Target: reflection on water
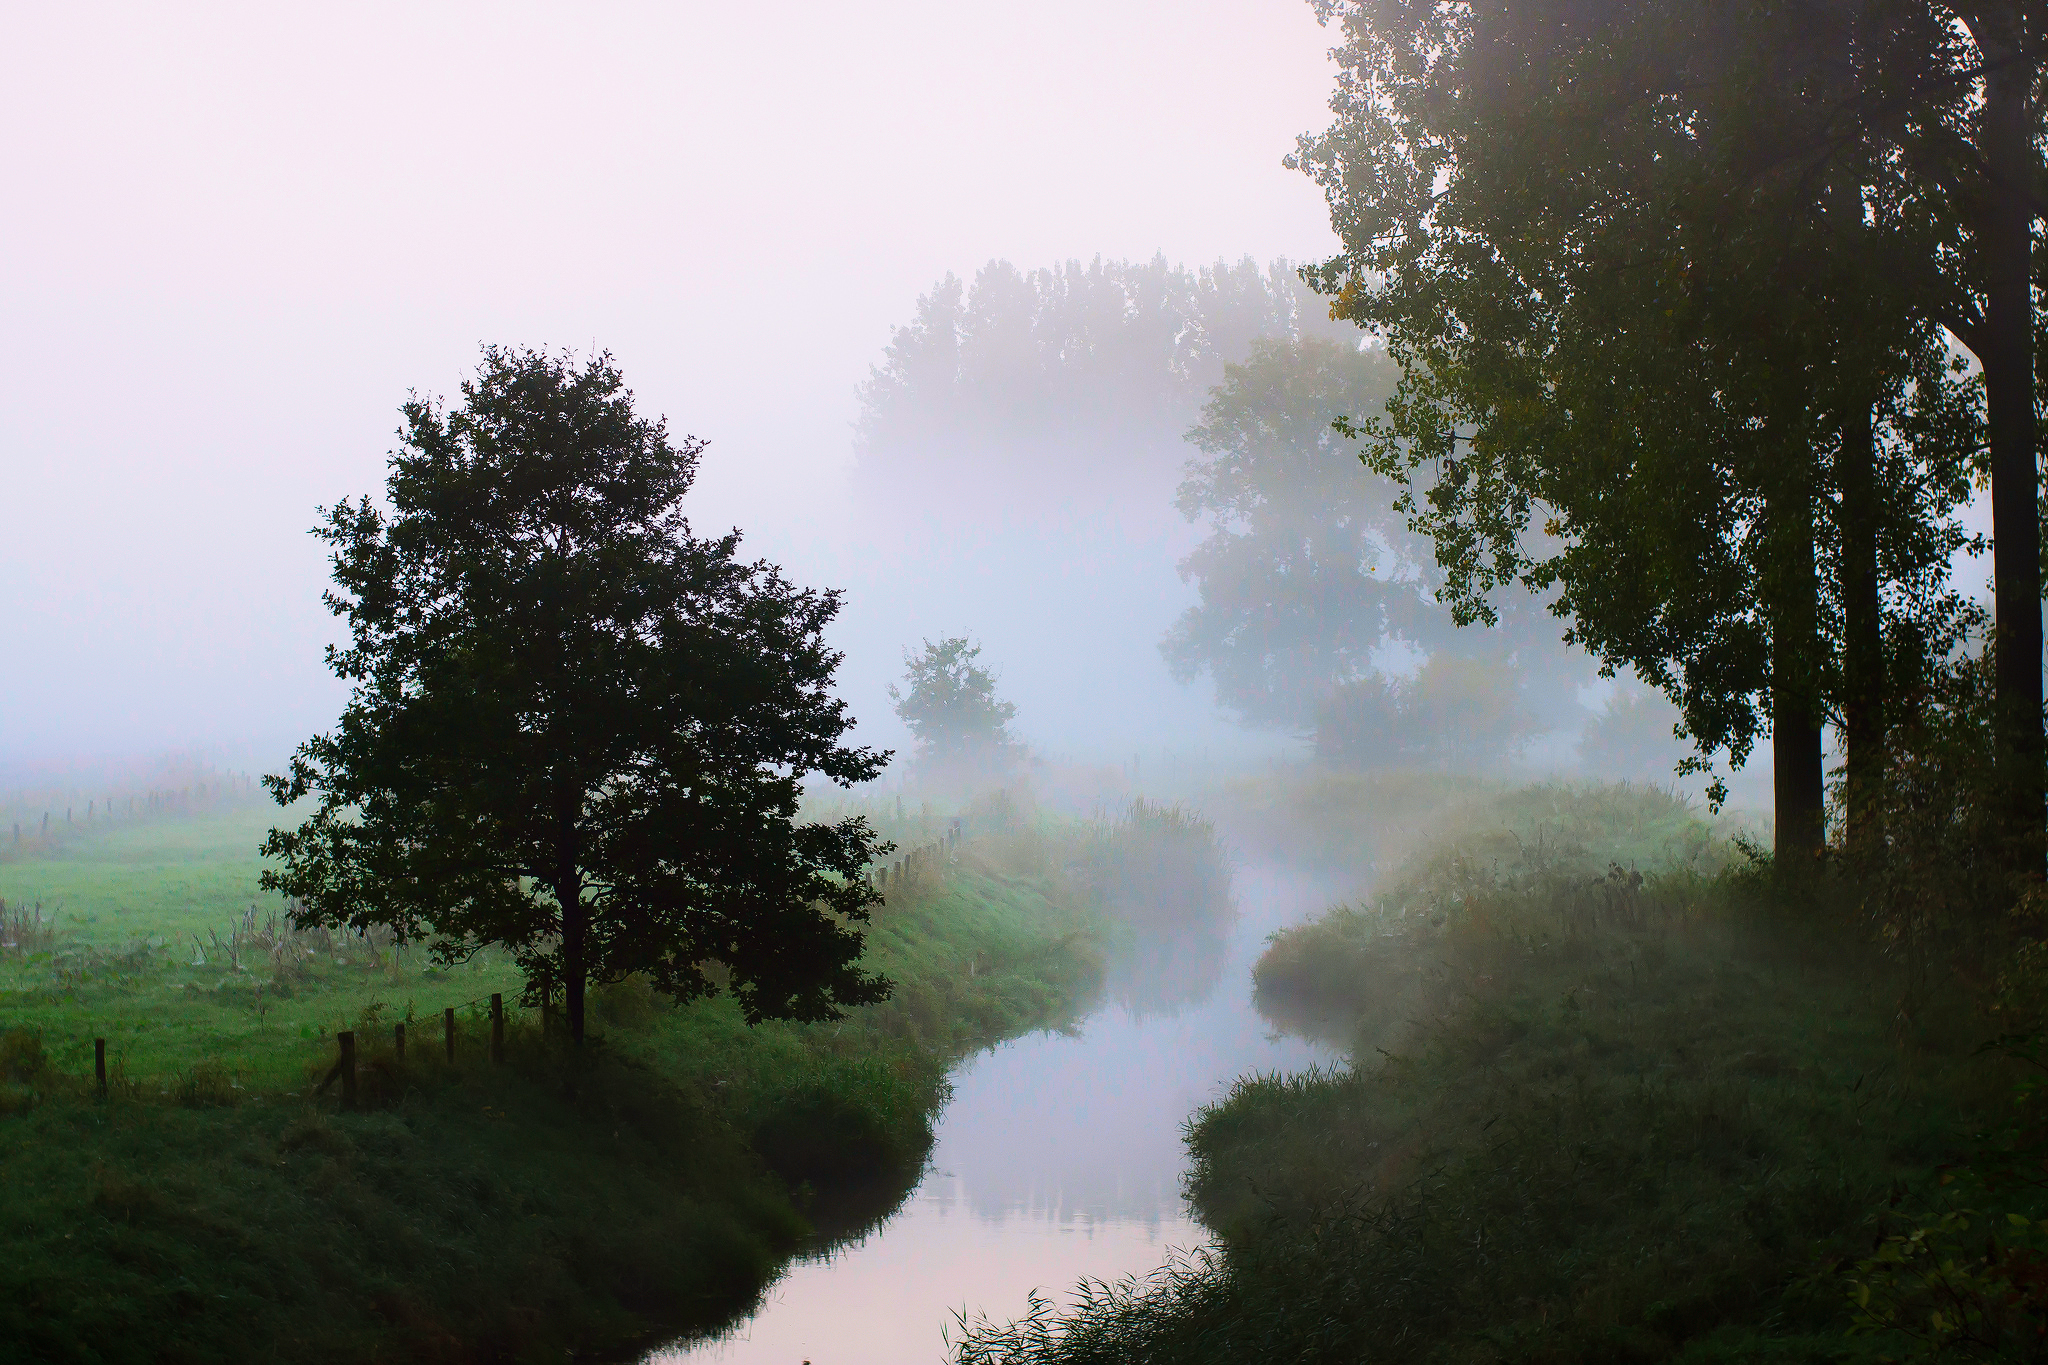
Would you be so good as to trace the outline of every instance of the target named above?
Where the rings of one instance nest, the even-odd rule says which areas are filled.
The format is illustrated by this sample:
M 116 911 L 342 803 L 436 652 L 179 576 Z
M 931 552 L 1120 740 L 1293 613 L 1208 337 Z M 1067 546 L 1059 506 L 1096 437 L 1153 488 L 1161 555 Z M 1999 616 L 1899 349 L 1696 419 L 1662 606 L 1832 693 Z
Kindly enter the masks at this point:
M 799 1365 L 912 1365 L 944 1359 L 943 1333 L 958 1312 L 1008 1319 L 1023 1315 L 1032 1290 L 1062 1298 L 1078 1280 L 1147 1273 L 1165 1261 L 1168 1247 L 1196 1247 L 1207 1235 L 1188 1218 L 1178 1190 L 1185 1163 L 1180 1127 L 1195 1109 L 1219 1096 L 1245 1072 L 1300 1069 L 1335 1057 L 1315 1044 L 1272 1035 L 1250 1007 L 1250 969 L 1268 933 L 1322 909 L 1324 889 L 1273 869 L 1247 869 L 1235 879 L 1240 916 L 1221 952 L 1194 947 L 1188 960 L 1209 988 L 1190 993 L 1186 971 L 1137 971 L 1110 981 L 1110 1004 L 1086 1021 L 1076 1036 L 1040 1035 L 1013 1041 L 965 1063 L 954 1075 L 954 1098 L 939 1121 L 931 1169 L 899 1210 L 868 1237 L 794 1264 L 765 1294 L 760 1312 L 725 1338 L 655 1355 L 677 1365 Z

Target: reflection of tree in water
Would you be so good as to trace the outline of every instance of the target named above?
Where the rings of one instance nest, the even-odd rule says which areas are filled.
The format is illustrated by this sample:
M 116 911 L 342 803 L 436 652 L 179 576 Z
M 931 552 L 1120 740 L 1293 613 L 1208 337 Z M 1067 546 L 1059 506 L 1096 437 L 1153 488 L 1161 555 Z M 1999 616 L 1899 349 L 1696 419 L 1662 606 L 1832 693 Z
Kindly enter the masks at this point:
M 1099 829 L 1089 843 L 1086 868 L 1104 907 L 1122 932 L 1107 964 L 1110 996 L 1136 1017 L 1170 1016 L 1209 997 L 1221 978 L 1236 910 L 1232 897 L 1229 859 L 1211 821 L 1196 812 L 1137 799 L 1118 820 Z
M 1209 997 L 1222 978 L 1228 947 L 1227 924 L 1184 925 L 1164 934 L 1128 940 L 1109 955 L 1106 972 L 1108 997 L 1136 1018 L 1171 1017 Z

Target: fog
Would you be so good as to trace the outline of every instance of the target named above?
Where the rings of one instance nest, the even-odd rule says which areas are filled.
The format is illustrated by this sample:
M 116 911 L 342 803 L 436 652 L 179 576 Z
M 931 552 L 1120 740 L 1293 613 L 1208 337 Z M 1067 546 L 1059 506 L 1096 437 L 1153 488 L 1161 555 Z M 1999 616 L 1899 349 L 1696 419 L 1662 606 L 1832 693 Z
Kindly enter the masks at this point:
M 256 7 L 23 9 L 6 20 L 7 248 L 0 621 L 11 669 L 0 712 L 0 744 L 13 765 L 170 747 L 219 751 L 228 762 L 270 761 L 337 712 L 341 693 L 322 669 L 324 560 L 306 533 L 318 504 L 376 489 L 406 391 L 452 393 L 484 341 L 614 352 L 645 405 L 713 443 L 692 511 L 699 527 L 735 525 L 800 578 L 894 597 L 848 610 L 846 687 L 884 742 L 892 723 L 878 695 L 899 648 L 918 631 L 997 628 L 896 574 L 894 529 L 844 515 L 858 387 L 922 290 L 997 257 L 1032 263 L 1105 254 L 1203 261 L 1245 253 L 1313 257 L 1332 243 L 1318 194 L 1277 164 L 1294 134 L 1315 124 L 1328 82 L 1323 37 L 1302 5 L 1273 3 L 1049 5 L 1018 21 L 943 5 L 617 6 L 600 11 L 461 5 L 292 13 Z M 1037 696 L 1021 644 L 1005 667 L 1020 695 Z
M 1159 643 L 1198 593 L 1176 568 L 1211 528 L 1173 507 L 1204 398 L 1255 336 L 1337 335 L 1290 270 L 1335 248 L 1319 193 L 1279 163 L 1296 134 L 1323 122 L 1329 38 L 1293 0 L 1051 6 L 1022 23 L 948 6 L 617 6 L 600 13 L 497 7 L 361 7 L 317 17 L 249 7 L 22 12 L 7 21 L 4 171 L 13 190 L 5 290 L 0 630 L 12 668 L 0 705 L 0 780 L 25 781 L 172 753 L 247 770 L 270 765 L 337 714 L 343 693 L 323 667 L 325 558 L 307 532 L 321 504 L 380 489 L 399 404 L 410 391 L 453 395 L 484 342 L 613 352 L 644 406 L 712 444 L 689 510 L 700 531 L 734 526 L 801 582 L 844 588 L 842 685 L 869 744 L 904 747 L 885 689 L 921 640 L 964 634 L 981 642 L 1032 750 L 1054 761 L 1228 766 L 1306 753 L 1307 716 L 1242 724 L 1208 670 L 1174 678 Z M 1051 286 L 1078 297 L 1107 273 L 1208 291 L 1139 339 L 1165 348 L 1123 372 L 1036 394 L 1037 418 L 988 402 L 920 434 L 879 421 L 897 351 L 947 299 Z M 1523 680 L 1550 728 L 1522 756 L 1537 770 L 1571 763 L 1579 720 L 1608 695 L 1583 660 L 1548 659 L 1559 671 Z M 1374 635 L 1372 666 L 1412 672 L 1426 653 Z

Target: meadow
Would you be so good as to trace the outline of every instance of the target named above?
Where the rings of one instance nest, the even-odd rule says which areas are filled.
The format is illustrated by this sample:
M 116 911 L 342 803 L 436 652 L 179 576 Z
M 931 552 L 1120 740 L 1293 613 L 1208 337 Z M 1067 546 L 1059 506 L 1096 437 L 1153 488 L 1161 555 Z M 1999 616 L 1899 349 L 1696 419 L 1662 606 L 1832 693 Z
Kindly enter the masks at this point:
M 1098 992 L 1106 922 L 1066 868 L 1082 830 L 1033 818 L 897 877 L 870 930 L 868 961 L 898 983 L 892 998 L 831 1025 L 746 1024 L 723 998 L 674 1007 L 631 978 L 596 992 L 593 1042 L 579 1058 L 517 1001 L 518 975 L 497 953 L 449 967 L 417 945 L 288 928 L 280 904 L 258 893 L 256 842 L 275 814 L 255 808 L 99 830 L 0 866 L 12 931 L 0 949 L 0 1241 L 0 1357 L 42 1360 L 539 1358 L 714 1328 L 745 1310 L 781 1261 L 811 1238 L 854 1229 L 884 1213 L 917 1178 L 953 1059 L 1007 1035 L 1066 1023 Z M 360 1104 L 318 1089 L 345 1028 L 358 1038 Z M 910 848 L 934 833 L 929 812 L 876 811 Z M 494 991 L 508 1002 L 506 1061 L 490 1062 L 486 1003 Z M 104 1098 L 92 1082 L 92 1039 L 107 1039 L 111 1074 Z M 456 1058 L 446 1059 L 440 1022 L 445 1007 L 459 1010 Z M 397 1056 L 395 1026 L 409 1020 L 408 1049 Z

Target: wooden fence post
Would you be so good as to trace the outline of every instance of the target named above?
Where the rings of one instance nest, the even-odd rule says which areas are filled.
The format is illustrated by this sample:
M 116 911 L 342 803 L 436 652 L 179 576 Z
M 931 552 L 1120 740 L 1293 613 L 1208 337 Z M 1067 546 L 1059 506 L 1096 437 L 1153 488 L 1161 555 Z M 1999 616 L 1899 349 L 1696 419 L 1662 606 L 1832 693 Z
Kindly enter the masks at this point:
M 106 1061 L 106 1040 L 102 1037 L 96 1037 L 94 1041 L 96 1090 L 99 1098 L 105 1100 L 108 1089 Z
M 342 1103 L 345 1108 L 355 1109 L 357 1094 L 355 1056 L 355 1039 L 352 1031 L 343 1031 L 336 1034 L 340 1050 L 339 1066 L 342 1089 Z
M 452 1006 L 444 1011 L 444 1021 L 446 1052 L 447 1061 L 452 1064 L 455 1060 L 456 1044 L 456 1011 Z
M 406 1044 L 406 1026 L 404 1022 L 398 1022 L 395 1026 L 394 1042 L 395 1050 L 395 1060 L 400 1063 L 404 1063 Z
M 504 1059 L 504 1020 L 502 993 L 493 993 L 490 998 L 491 1026 L 491 1062 L 502 1063 Z

